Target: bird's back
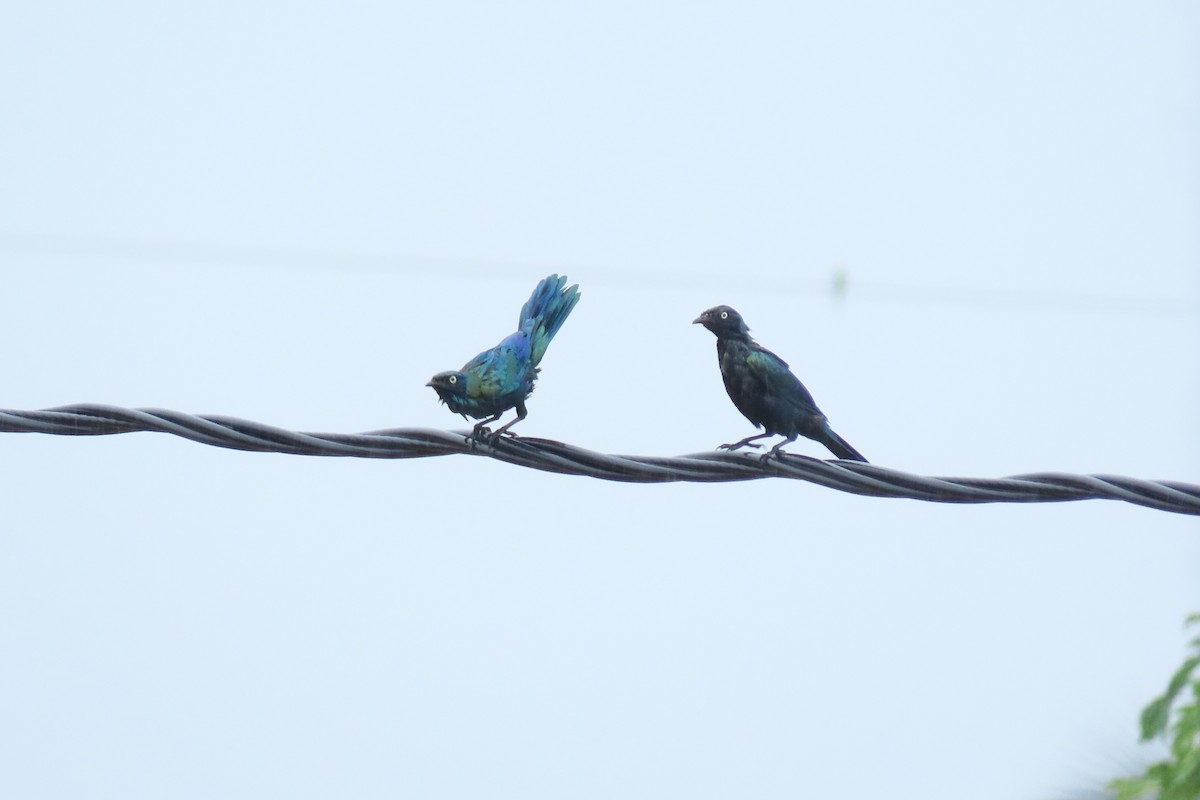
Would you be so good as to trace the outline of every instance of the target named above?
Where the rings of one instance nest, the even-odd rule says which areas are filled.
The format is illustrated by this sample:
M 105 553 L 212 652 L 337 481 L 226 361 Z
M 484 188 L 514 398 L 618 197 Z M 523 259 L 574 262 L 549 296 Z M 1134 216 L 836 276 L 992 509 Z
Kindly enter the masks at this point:
M 530 358 L 530 342 L 528 334 L 522 331 L 517 331 L 507 337 L 496 346 L 480 353 L 461 369 L 467 380 L 466 395 L 459 402 L 471 408 L 466 413 L 476 412 L 490 414 L 511 408 L 517 401 L 522 400 L 531 392 L 536 373 Z M 464 412 L 452 407 L 458 414 Z

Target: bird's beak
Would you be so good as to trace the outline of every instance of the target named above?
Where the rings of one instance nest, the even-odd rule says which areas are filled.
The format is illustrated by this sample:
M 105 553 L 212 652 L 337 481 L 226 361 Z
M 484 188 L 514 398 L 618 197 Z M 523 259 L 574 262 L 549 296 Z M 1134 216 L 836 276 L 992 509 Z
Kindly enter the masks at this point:
M 692 324 L 702 324 L 705 320 L 703 313 L 702 315 L 698 317 L 694 320 Z
M 435 385 L 433 380 L 431 380 L 425 384 L 428 387 L 432 387 Z

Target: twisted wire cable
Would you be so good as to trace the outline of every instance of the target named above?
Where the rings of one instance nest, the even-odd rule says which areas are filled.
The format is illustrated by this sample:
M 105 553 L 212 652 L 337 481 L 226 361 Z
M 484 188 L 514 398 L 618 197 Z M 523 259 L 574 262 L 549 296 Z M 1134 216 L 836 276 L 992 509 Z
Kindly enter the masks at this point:
M 167 433 L 204 444 L 239 450 L 304 455 L 395 459 L 467 454 L 486 457 L 537 470 L 626 482 L 730 482 L 776 477 L 795 479 L 854 494 L 948 503 L 1028 503 L 1112 499 L 1176 513 L 1200 515 L 1200 485 L 1169 481 L 1150 481 L 1119 476 L 1040 473 L 993 479 L 919 476 L 861 462 L 819 459 L 787 454 L 765 460 L 754 454 L 714 451 L 674 457 L 608 455 L 552 440 L 527 437 L 502 437 L 480 442 L 470 440 L 467 432 L 416 428 L 400 428 L 353 434 L 295 432 L 247 420 L 222 416 L 198 416 L 162 409 L 131 409 L 95 404 L 80 404 L 34 411 L 0 410 L 0 431 L 86 436 L 141 432 Z

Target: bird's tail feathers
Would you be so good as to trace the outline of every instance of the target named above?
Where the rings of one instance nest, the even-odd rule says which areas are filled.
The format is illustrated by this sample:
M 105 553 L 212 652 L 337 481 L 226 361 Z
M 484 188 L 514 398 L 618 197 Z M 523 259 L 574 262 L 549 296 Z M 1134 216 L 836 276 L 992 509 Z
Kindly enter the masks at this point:
M 834 431 L 826 422 L 819 432 L 821 436 L 815 437 L 832 452 L 837 458 L 868 463 L 866 458 L 859 453 L 856 449 Z
M 528 332 L 531 340 L 531 359 L 534 366 L 540 362 L 550 342 L 563 324 L 580 298 L 577 284 L 564 288 L 567 280 L 566 276 L 550 275 L 539 283 L 521 310 L 518 329 Z

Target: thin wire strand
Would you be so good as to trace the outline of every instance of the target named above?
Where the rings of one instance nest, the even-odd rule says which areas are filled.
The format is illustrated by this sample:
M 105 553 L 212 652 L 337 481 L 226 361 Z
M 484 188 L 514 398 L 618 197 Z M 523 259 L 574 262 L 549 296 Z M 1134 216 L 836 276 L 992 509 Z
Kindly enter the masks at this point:
M 336 251 L 259 247 L 226 244 L 59 235 L 16 234 L 0 232 L 0 253 L 59 256 L 94 260 L 100 258 L 245 267 L 381 272 L 394 273 L 426 273 L 431 265 L 478 277 L 502 275 L 527 276 L 530 270 L 545 272 L 565 269 L 562 264 L 419 257 L 399 253 Z M 861 281 L 851 277 L 844 265 L 836 265 L 828 280 L 771 275 L 771 283 L 784 291 L 807 294 L 827 290 L 840 302 L 852 296 L 934 305 L 1070 309 L 1089 312 L 1193 318 L 1200 314 L 1197 298 L 1184 293 L 1140 297 L 1051 291 L 1035 286 L 975 288 L 959 285 Z M 624 269 L 610 265 L 604 270 L 611 280 L 645 286 L 647 279 L 671 286 L 685 277 L 691 283 L 704 278 L 691 268 Z M 571 275 L 588 265 L 565 266 Z
M 505 437 L 487 442 L 472 442 L 465 431 L 405 428 L 350 434 L 297 432 L 232 417 L 191 415 L 169 410 L 124 408 L 94 404 L 81 404 L 34 411 L 0 410 L 0 431 L 77 436 L 108 435 L 143 431 L 167 433 L 208 445 L 239 450 L 315 456 L 397 459 L 465 454 L 489 457 L 522 467 L 620 482 L 728 482 L 777 477 L 806 481 L 840 491 L 867 496 L 901 498 L 944 503 L 1030 503 L 1112 499 L 1176 513 L 1200 515 L 1200 485 L 1169 481 L 1149 481 L 1119 476 L 1036 473 L 996 479 L 934 477 L 918 476 L 867 463 L 786 455 L 764 461 L 755 454 L 714 451 L 675 457 L 652 457 L 603 454 L 556 441 L 526 437 Z

